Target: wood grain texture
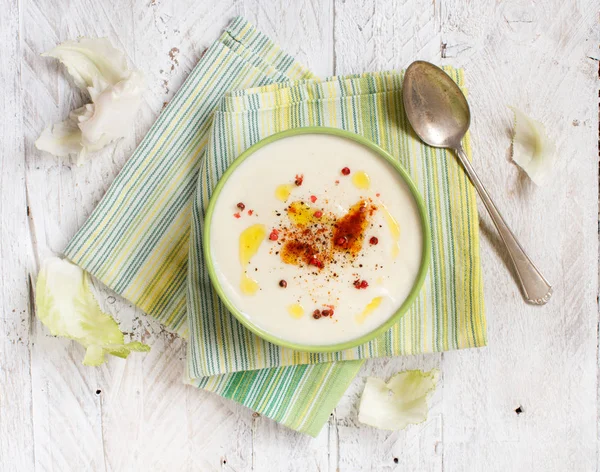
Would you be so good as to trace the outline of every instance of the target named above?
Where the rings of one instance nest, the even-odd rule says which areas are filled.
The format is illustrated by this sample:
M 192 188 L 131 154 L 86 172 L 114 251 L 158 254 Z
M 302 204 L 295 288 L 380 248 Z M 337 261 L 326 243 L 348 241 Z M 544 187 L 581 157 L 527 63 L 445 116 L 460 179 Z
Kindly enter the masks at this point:
M 7 461 L 13 470 L 32 470 L 34 463 L 32 406 L 31 391 L 30 334 L 29 273 L 35 269 L 30 258 L 31 246 L 29 237 L 25 185 L 25 157 L 23 147 L 23 117 L 21 83 L 21 64 L 20 11 L 17 3 L 2 0 L 0 4 L 1 17 L 0 28 L 0 40 L 3 49 L 0 55 L 0 88 L 2 95 L 0 102 L 0 136 L 2 144 L 0 151 L 0 463 Z
M 585 39 L 598 38 L 598 29 L 590 19 L 591 3 L 566 4 L 546 1 L 543 8 L 525 3 L 479 4 L 467 10 L 457 2 L 446 2 L 442 10 L 442 23 L 452 25 L 447 34 L 442 28 L 442 40 L 456 57 L 445 59 L 465 67 L 473 112 L 473 144 L 476 166 L 483 171 L 490 193 L 496 197 L 520 241 L 554 284 L 555 294 L 550 304 L 542 308 L 524 305 L 506 269 L 506 256 L 486 215 L 482 219 L 482 255 L 488 316 L 489 347 L 477 353 L 459 352 L 445 354 L 445 423 L 444 465 L 446 470 L 465 470 L 486 467 L 490 470 L 593 470 L 595 465 L 597 416 L 595 362 L 597 347 L 597 251 L 597 113 L 597 64 L 588 58 L 592 46 Z M 516 166 L 506 162 L 512 116 L 506 106 L 515 105 L 544 123 L 556 143 L 559 159 L 551 182 L 537 189 Z M 517 416 L 515 409 L 520 406 L 523 412 Z M 460 23 L 452 18 L 464 18 Z
M 436 61 L 440 54 L 439 2 L 434 1 L 414 0 L 387 1 L 383 0 L 335 0 L 335 29 L 336 75 L 370 71 L 406 68 L 413 60 L 420 59 Z
M 436 390 L 429 402 L 430 408 L 427 420 L 423 424 L 411 426 L 404 430 L 397 432 L 381 431 L 361 424 L 357 421 L 359 400 L 365 383 L 365 377 L 372 376 L 388 379 L 397 372 L 412 369 L 430 370 L 441 366 L 442 354 L 369 360 L 365 365 L 360 377 L 354 382 L 336 409 L 335 416 L 335 429 L 338 445 L 337 462 L 332 470 L 356 471 L 363 470 L 402 470 L 437 471 L 442 469 L 443 433 L 443 421 L 442 398 L 444 379 L 442 374 Z
M 598 453 L 597 326 L 598 320 L 597 151 L 598 109 L 598 8 L 594 1 L 560 2 L 425 0 L 307 0 L 117 1 L 3 0 L 0 17 L 3 52 L 0 57 L 1 121 L 0 239 L 0 470 L 17 470 L 283 470 L 424 470 L 428 471 L 527 470 L 594 470 L 600 462 Z M 507 259 L 486 216 L 481 217 L 483 263 L 490 346 L 481 350 L 369 361 L 316 440 L 294 433 L 240 406 L 182 384 L 185 344 L 103 287 L 97 287 L 102 306 L 119 320 L 127 336 L 153 345 L 148 355 L 133 354 L 126 362 L 115 358 L 99 369 L 82 367 L 83 349 L 73 343 L 51 337 L 33 315 L 27 278 L 37 272 L 38 261 L 61 251 L 93 209 L 162 108 L 174 94 L 205 49 L 233 16 L 242 14 L 320 76 L 403 67 L 418 58 L 465 67 L 473 116 L 472 130 L 475 166 L 524 246 L 555 285 L 555 297 L 544 309 L 525 306 L 506 267 Z M 59 120 L 86 100 L 55 61 L 38 56 L 59 42 L 79 36 L 107 36 L 146 75 L 150 89 L 129 137 L 97 154 L 81 168 L 36 150 L 32 144 L 46 124 Z M 380 432 L 357 423 L 357 402 L 367 375 L 387 378 L 399 370 L 440 368 L 442 380 L 432 399 L 429 420 L 400 432 Z M 544 123 L 557 144 L 560 157 L 553 179 L 547 186 L 536 189 L 508 159 L 511 118 L 507 105 L 516 105 Z

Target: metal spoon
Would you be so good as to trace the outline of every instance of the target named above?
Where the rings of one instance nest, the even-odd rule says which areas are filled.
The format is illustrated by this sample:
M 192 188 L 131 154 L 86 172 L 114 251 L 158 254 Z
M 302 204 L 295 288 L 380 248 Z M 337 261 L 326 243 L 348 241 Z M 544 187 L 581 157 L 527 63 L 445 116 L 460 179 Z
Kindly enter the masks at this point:
M 403 88 L 403 101 L 405 110 L 411 125 L 418 136 L 428 145 L 439 148 L 449 148 L 454 150 L 466 172 L 479 194 L 506 247 L 514 266 L 526 301 L 533 304 L 544 305 L 552 296 L 552 287 L 531 261 L 502 217 L 476 173 L 461 144 L 462 139 L 469 128 L 470 120 L 470 110 L 465 97 L 453 80 L 440 68 L 428 62 L 416 61 L 411 64 L 405 72 Z

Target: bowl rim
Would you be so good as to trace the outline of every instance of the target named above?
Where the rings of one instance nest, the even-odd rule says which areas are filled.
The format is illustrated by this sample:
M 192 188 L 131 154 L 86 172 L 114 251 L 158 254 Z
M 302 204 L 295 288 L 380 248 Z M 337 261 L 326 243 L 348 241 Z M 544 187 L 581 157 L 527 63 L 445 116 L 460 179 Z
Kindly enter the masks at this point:
M 370 140 L 358 134 L 335 128 L 312 126 L 295 128 L 276 133 L 259 141 L 240 154 L 226 170 L 220 178 L 211 195 L 205 216 L 202 238 L 204 258 L 212 286 L 231 314 L 246 328 L 261 338 L 273 344 L 300 352 L 324 353 L 342 351 L 367 343 L 391 328 L 406 313 L 417 297 L 424 282 L 429 268 L 431 247 L 431 232 L 424 201 L 414 182 L 407 171 L 386 151 Z M 290 137 L 307 134 L 322 134 L 345 138 L 356 142 L 366 147 L 387 161 L 400 175 L 408 187 L 417 206 L 422 229 L 422 253 L 420 267 L 410 292 L 400 307 L 382 324 L 360 337 L 339 343 L 327 345 L 307 345 L 291 342 L 280 338 L 260 328 L 251 322 L 229 299 L 225 293 L 218 279 L 212 258 L 210 238 L 213 214 L 216 203 L 223 188 L 229 178 L 246 159 L 260 149 L 276 141 Z

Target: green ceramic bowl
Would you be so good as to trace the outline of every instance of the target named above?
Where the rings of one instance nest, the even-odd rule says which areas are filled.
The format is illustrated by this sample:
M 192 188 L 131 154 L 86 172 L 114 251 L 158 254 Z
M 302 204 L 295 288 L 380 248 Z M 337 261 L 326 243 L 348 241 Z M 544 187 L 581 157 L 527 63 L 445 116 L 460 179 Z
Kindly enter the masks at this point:
M 203 237 L 204 254 L 210 279 L 218 295 L 227 308 L 238 320 L 243 325 L 258 336 L 274 344 L 299 351 L 314 352 L 333 352 L 351 348 L 365 343 L 375 338 L 389 329 L 401 318 L 416 299 L 426 276 L 430 261 L 431 242 L 430 229 L 423 200 L 409 174 L 395 159 L 384 150 L 372 142 L 356 134 L 334 128 L 318 127 L 306 127 L 293 129 L 275 134 L 260 141 L 241 154 L 228 168 L 219 181 L 212 194 L 206 214 Z M 361 337 L 349 341 L 328 345 L 305 345 L 289 342 L 261 329 L 252 323 L 226 296 L 216 274 L 211 251 L 211 226 L 214 208 L 222 189 L 229 178 L 243 161 L 259 149 L 275 141 L 289 137 L 305 134 L 328 134 L 352 140 L 359 143 L 368 148 L 385 160 L 397 171 L 407 185 L 416 203 L 420 217 L 422 229 L 422 255 L 420 268 L 412 288 L 404 302 L 392 316 L 379 326 Z

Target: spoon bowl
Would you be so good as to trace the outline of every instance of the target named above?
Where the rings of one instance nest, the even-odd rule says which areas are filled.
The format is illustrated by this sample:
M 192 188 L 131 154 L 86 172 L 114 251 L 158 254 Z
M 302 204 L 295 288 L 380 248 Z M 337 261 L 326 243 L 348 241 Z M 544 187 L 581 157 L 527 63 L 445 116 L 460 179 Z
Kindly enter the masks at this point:
M 422 141 L 431 146 L 442 148 L 456 148 L 460 143 L 470 126 L 470 110 L 466 99 L 459 87 L 443 70 L 427 62 L 421 61 L 414 61 L 405 72 L 403 91 L 403 99 L 406 113 L 413 128 Z
M 405 73 L 402 93 L 404 108 L 411 126 L 422 141 L 431 146 L 441 148 L 450 148 L 455 151 L 462 165 L 481 198 L 506 247 L 508 253 L 514 265 L 519 283 L 526 301 L 533 304 L 543 305 L 549 300 L 553 289 L 529 258 L 504 220 L 474 169 L 462 146 L 461 142 L 470 125 L 470 111 L 466 98 L 458 86 L 441 68 L 424 61 L 416 61 L 409 66 Z

